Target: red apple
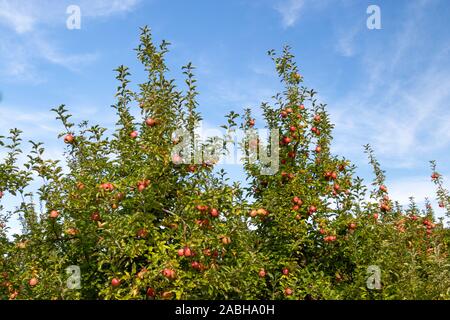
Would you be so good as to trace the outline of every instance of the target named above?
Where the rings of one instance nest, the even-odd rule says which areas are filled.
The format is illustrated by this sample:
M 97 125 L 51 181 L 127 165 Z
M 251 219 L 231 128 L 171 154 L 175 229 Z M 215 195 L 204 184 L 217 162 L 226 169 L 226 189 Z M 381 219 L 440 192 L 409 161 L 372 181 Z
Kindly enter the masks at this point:
M 191 267 L 195 269 L 199 269 L 200 266 L 198 262 L 197 261 L 193 261 L 191 264 Z
M 284 291 L 285 295 L 288 296 L 292 295 L 293 294 L 293 290 L 290 288 L 286 288 Z
M 282 274 L 287 276 L 288 274 L 289 276 L 289 269 L 287 268 L 283 268 L 282 270 Z
M 64 138 L 64 142 L 67 144 L 71 144 L 73 143 L 75 138 L 74 137 L 72 134 L 67 134 Z
M 95 212 L 91 214 L 91 220 L 96 221 L 100 221 L 101 218 L 99 212 Z
M 288 154 L 288 157 L 293 158 L 295 158 L 296 154 L 294 151 L 290 151 Z
M 146 125 L 149 127 L 154 127 L 157 123 L 157 121 L 155 119 L 151 118 L 147 118 L 145 121 Z
M 290 126 L 289 130 L 291 131 L 289 132 L 296 132 L 297 130 L 298 129 L 294 126 Z
M 330 178 L 334 180 L 337 179 L 337 173 L 335 172 L 331 172 L 330 177 Z
M 264 278 L 266 276 L 266 272 L 262 267 L 259 271 L 258 275 L 260 276 L 258 277 Z
M 0 200 L 4 195 L 4 194 L 1 190 L 0 193 Z
M 355 230 L 356 228 L 356 223 L 353 223 L 353 222 L 349 224 L 348 228 L 351 230 Z
M 231 241 L 230 237 L 222 237 L 222 243 L 226 245 L 227 245 L 231 243 Z
M 292 141 L 291 138 L 287 137 L 283 137 L 282 141 L 284 145 L 285 144 L 288 144 Z
M 318 121 L 322 120 L 321 119 L 320 115 L 315 115 L 314 117 L 314 121 L 318 122 Z
M 280 112 L 280 116 L 283 118 L 285 118 L 289 115 L 288 114 L 287 112 L 283 110 L 283 111 Z
M 37 285 L 39 281 L 38 280 L 38 279 L 34 277 L 29 280 L 29 285 L 32 286 L 32 287 Z
M 213 217 L 217 217 L 219 214 L 218 210 L 214 208 L 213 207 L 210 211 L 210 215 Z
M 309 208 L 309 211 L 308 209 L 309 214 L 312 214 L 316 212 L 317 210 L 318 209 L 314 206 L 312 204 Z
M 154 289 L 155 288 L 151 288 L 151 287 L 147 289 L 146 294 L 148 297 L 153 297 L 151 298 L 155 297 L 156 293 Z
M 321 151 L 321 147 L 319 146 L 318 146 L 315 148 L 315 152 L 318 153 L 322 152 Z
M 52 210 L 49 215 L 50 218 L 55 219 L 59 216 L 59 212 L 56 210 Z
M 148 235 L 148 231 L 144 228 L 140 229 L 139 229 L 136 234 L 137 234 L 137 237 L 140 238 L 146 238 Z
M 178 255 L 178 256 L 182 257 L 180 256 L 184 256 L 184 249 L 180 248 L 182 249 L 178 249 L 177 253 Z
M 248 121 L 248 125 L 251 127 L 253 127 L 255 124 L 255 120 L 253 119 L 251 119 Z
M 138 134 L 138 131 L 132 131 L 130 134 L 130 138 L 133 139 L 137 138 Z
M 293 109 L 289 107 L 284 110 L 289 114 L 293 112 Z
M 185 247 L 184 250 L 184 256 L 189 257 L 192 255 L 192 252 L 190 248 L 189 247 Z
M 111 281 L 111 285 L 114 287 L 118 287 L 120 284 L 120 280 L 116 278 L 113 278 Z

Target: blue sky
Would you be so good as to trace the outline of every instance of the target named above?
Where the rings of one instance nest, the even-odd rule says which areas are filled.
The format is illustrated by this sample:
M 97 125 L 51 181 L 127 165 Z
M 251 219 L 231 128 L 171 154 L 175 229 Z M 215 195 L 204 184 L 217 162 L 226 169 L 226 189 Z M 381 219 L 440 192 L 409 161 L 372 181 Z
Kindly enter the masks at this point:
M 281 88 L 272 64 L 266 53 L 270 48 L 279 51 L 285 43 L 292 47 L 306 84 L 319 92 L 320 99 L 326 104 L 336 126 L 333 151 L 349 158 L 358 165 L 358 173 L 368 179 L 373 178 L 361 145 L 368 143 L 372 145 L 388 177 L 388 184 L 392 197 L 405 203 L 411 194 L 421 202 L 425 196 L 434 197 L 434 187 L 430 180 L 429 159 L 437 160 L 440 171 L 449 177 L 450 114 L 450 2 L 446 0 L 398 0 L 394 1 L 334 0 L 232 0 L 228 1 L 96 0 L 62 1 L 52 0 L 0 0 L 0 135 L 5 135 L 11 126 L 24 130 L 24 140 L 32 139 L 46 142 L 49 157 L 61 158 L 64 145 L 55 137 L 62 129 L 49 109 L 63 103 L 67 105 L 77 120 L 88 119 L 110 128 L 114 122 L 114 114 L 111 108 L 116 85 L 114 68 L 122 64 L 129 66 L 136 82 L 143 81 L 144 75 L 133 50 L 138 44 L 139 26 L 149 25 L 157 41 L 165 39 L 171 42 L 171 51 L 167 58 L 171 75 L 181 83 L 181 66 L 191 61 L 197 68 L 200 110 L 203 114 L 206 126 L 215 128 L 224 122 L 224 115 L 230 110 L 240 111 L 245 107 L 251 107 L 258 116 L 260 102 L 269 100 Z M 78 5 L 81 10 L 81 30 L 69 30 L 66 26 L 68 5 Z M 378 5 L 381 11 L 381 30 L 367 29 L 367 6 Z M 234 178 L 239 179 L 240 169 L 233 165 L 229 169 Z

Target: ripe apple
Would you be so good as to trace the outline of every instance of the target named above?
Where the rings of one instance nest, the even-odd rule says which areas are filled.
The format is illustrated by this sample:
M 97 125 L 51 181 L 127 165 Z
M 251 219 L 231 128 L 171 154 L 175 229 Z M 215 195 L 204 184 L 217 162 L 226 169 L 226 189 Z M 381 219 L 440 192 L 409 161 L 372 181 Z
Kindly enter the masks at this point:
M 114 188 L 113 184 L 109 183 L 104 183 L 100 185 L 100 188 L 106 191 L 112 191 Z
M 435 180 L 439 178 L 439 174 L 435 172 L 431 175 L 432 180 Z
M 318 153 L 322 152 L 321 151 L 321 147 L 319 146 L 318 146 L 315 148 L 315 152 Z
M 75 138 L 74 137 L 72 134 L 67 134 L 64 138 L 64 142 L 67 144 L 71 144 L 73 143 Z
M 291 131 L 289 132 L 296 132 L 297 130 L 298 129 L 294 126 L 290 126 L 289 130 Z
M 387 192 L 387 189 L 385 185 L 381 185 L 379 188 L 379 190 L 383 192 Z
M 199 263 L 200 262 L 194 261 L 191 263 L 191 267 L 195 269 L 199 269 L 200 266 Z
M 185 247 L 184 250 L 184 256 L 189 257 L 192 255 L 192 252 L 190 248 L 189 247 Z
M 440 208 L 444 208 L 445 206 L 443 202 L 439 202 L 439 206 Z
M 312 132 L 316 133 L 318 129 L 316 127 L 312 127 L 311 130 Z
M 298 205 L 294 205 L 292 208 L 293 211 L 295 211 L 299 210 L 300 207 Z
M 263 208 L 259 208 L 257 211 L 258 214 L 264 216 L 268 215 L 268 211 L 267 210 Z
M 319 121 L 321 120 L 320 114 L 319 116 L 318 114 L 314 116 L 314 121 L 318 122 Z
M 138 134 L 138 131 L 134 130 L 136 131 L 132 131 L 130 134 L 130 138 L 133 139 L 137 138 Z
M 29 280 L 29 285 L 33 287 L 37 285 L 39 281 L 38 280 L 38 279 L 34 277 Z
M 78 234 L 78 229 L 71 227 L 66 229 L 66 233 L 69 235 L 74 236 L 77 234 Z
M 161 295 L 162 298 L 165 299 L 171 299 L 173 295 L 173 293 L 169 291 L 164 291 Z
M 287 268 L 283 268 L 282 270 L 282 274 L 286 276 L 289 275 L 289 269 Z
M 301 217 L 298 213 L 295 217 L 296 220 L 300 220 L 301 218 Z
M 59 212 L 56 210 L 52 210 L 49 215 L 50 218 L 55 219 L 59 216 Z
M 182 247 L 180 250 L 179 248 L 177 252 L 178 256 L 182 257 L 180 256 L 184 256 L 184 250 Z
M 212 208 L 210 211 L 210 215 L 213 217 L 217 217 L 219 214 L 218 210 L 216 208 Z
M 248 125 L 251 127 L 253 127 L 255 124 L 255 120 L 253 119 L 251 119 L 248 121 Z
M 140 183 L 138 185 L 138 190 L 139 192 L 143 192 L 145 190 L 146 186 L 144 184 Z
M 231 243 L 231 241 L 230 237 L 225 237 L 227 236 L 223 237 L 222 238 L 222 243 L 225 245 L 227 245 Z
M 4 194 L 1 190 L 0 193 L 0 200 L 4 195 Z
M 373 216 L 373 217 L 376 221 L 378 218 L 378 213 L 374 213 Z
M 282 142 L 283 140 L 283 144 L 288 144 L 292 141 L 291 138 L 287 137 L 283 137 Z
M 120 284 L 120 280 L 116 278 L 113 278 L 111 281 L 111 285 L 114 287 L 118 287 Z
M 357 224 L 353 222 L 349 224 L 348 228 L 351 230 L 355 230 L 357 225 L 355 225 Z
M 154 289 L 155 288 L 151 288 L 151 287 L 147 289 L 146 294 L 148 297 L 153 297 L 151 298 L 155 297 L 156 293 Z
M 137 237 L 140 238 L 146 238 L 148 235 L 148 231 L 144 228 L 140 229 L 139 229 L 136 234 L 137 234 Z
M 321 228 L 319 231 L 319 233 L 323 235 L 324 234 L 326 233 L 325 229 Z
M 293 112 L 293 109 L 289 107 L 284 110 L 289 114 Z
M 284 291 L 285 295 L 288 296 L 292 295 L 293 294 L 293 290 L 290 288 L 286 288 Z
M 145 122 L 148 127 L 152 127 L 156 126 L 157 122 L 155 119 L 151 118 L 147 118 L 145 121 Z
M 203 254 L 206 256 L 211 256 L 211 250 L 208 248 L 207 248 L 203 250 Z
M 288 154 L 288 157 L 293 158 L 295 158 L 296 154 L 294 151 L 290 151 Z
M 302 104 L 298 107 L 302 110 L 306 109 L 305 108 L 303 104 Z
M 77 182 L 77 186 L 76 184 L 78 190 L 82 190 L 86 187 L 85 186 L 83 183 L 79 182 Z
M 168 268 L 164 268 L 166 269 L 163 269 L 162 273 L 166 278 L 171 279 L 175 278 L 176 275 L 174 270 Z
M 280 116 L 283 118 L 285 118 L 289 115 L 288 114 L 287 112 L 283 110 L 283 111 L 280 112 Z
M 335 183 L 333 187 L 335 191 L 339 191 L 340 187 L 339 184 Z
M 337 178 L 337 173 L 335 172 L 331 172 L 330 177 L 331 179 L 336 180 Z
M 258 214 L 257 210 L 253 209 L 250 211 L 250 216 L 252 217 L 256 217 Z
M 266 272 L 265 269 L 261 268 L 259 271 L 258 275 L 260 276 L 258 277 L 264 278 L 266 276 Z
M 316 212 L 317 210 L 318 209 L 314 206 L 312 205 L 310 206 L 308 211 L 310 215 Z
M 101 218 L 99 212 L 95 212 L 91 214 L 91 220 L 95 221 L 97 221 L 95 222 L 100 221 Z

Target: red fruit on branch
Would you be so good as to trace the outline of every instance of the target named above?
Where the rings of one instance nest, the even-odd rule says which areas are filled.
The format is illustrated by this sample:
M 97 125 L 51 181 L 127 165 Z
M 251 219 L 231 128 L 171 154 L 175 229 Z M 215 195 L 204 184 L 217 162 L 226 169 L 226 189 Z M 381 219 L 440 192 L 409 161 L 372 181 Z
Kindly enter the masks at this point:
M 293 132 L 292 133 L 297 131 L 297 128 L 294 126 L 290 126 L 289 130 L 291 131 L 289 132 Z
M 73 135 L 71 134 L 67 134 L 64 138 L 64 142 L 67 144 L 71 144 L 73 143 L 75 139 Z
M 282 143 L 284 144 L 288 144 L 292 141 L 291 138 L 287 137 L 283 137 L 282 139 Z
M 95 212 L 91 214 L 91 220 L 96 221 L 96 222 L 101 220 L 101 218 L 99 212 Z
M 283 268 L 282 270 L 282 274 L 286 276 L 289 275 L 289 269 L 287 268 Z
M 316 212 L 317 210 L 317 208 L 315 206 L 311 205 L 308 210 L 308 211 L 310 215 Z
M 30 279 L 29 282 L 28 282 L 31 287 L 33 287 L 37 285 L 39 281 L 38 280 L 38 279 L 34 277 Z
M 317 153 L 320 153 L 322 149 L 321 146 L 317 146 L 315 149 L 316 154 Z
M 266 272 L 265 269 L 261 268 L 258 273 L 259 277 L 264 278 L 266 276 Z
M 169 268 L 166 268 L 162 270 L 162 272 L 163 276 L 169 279 L 174 279 L 176 276 L 176 274 L 174 270 Z
M 216 208 L 212 208 L 210 211 L 210 215 L 213 217 L 218 217 L 219 213 L 217 209 Z
M 49 215 L 50 218 L 55 219 L 59 216 L 59 212 L 56 210 L 52 210 Z
M 111 285 L 114 287 L 118 287 L 120 284 L 120 280 L 117 278 L 113 278 L 111 281 Z
M 138 134 L 138 131 L 132 131 L 130 134 L 130 138 L 133 139 L 137 138 Z
M 146 238 L 148 235 L 148 231 L 144 228 L 139 229 L 136 233 L 137 237 L 140 238 Z
M 349 224 L 348 228 L 351 230 L 355 230 L 357 226 L 355 222 L 354 224 L 353 222 Z
M 248 121 L 248 125 L 251 127 L 253 127 L 255 124 L 255 120 L 253 119 L 251 119 Z
M 291 288 L 287 288 L 284 290 L 284 294 L 287 296 L 289 296 L 293 294 L 293 290 Z
M 296 154 L 294 151 L 290 151 L 288 154 L 288 157 L 291 158 L 295 158 Z
M 156 296 L 156 292 L 155 292 L 154 288 L 151 288 L 151 287 L 147 289 L 146 294 L 147 296 L 152 298 Z
M 100 185 L 100 188 L 106 191 L 112 191 L 114 188 L 113 184 L 109 183 L 104 183 Z
M 189 247 L 185 247 L 184 250 L 184 256 L 188 257 L 192 256 L 192 252 L 190 248 Z
M 0 200 L 4 195 L 4 194 L 1 190 L 0 193 Z
M 289 115 L 288 114 L 287 112 L 283 110 L 283 111 L 280 112 L 280 116 L 283 118 L 285 118 Z
M 435 172 L 431 175 L 431 179 L 433 180 L 437 180 L 439 178 L 439 174 L 436 172 Z
M 319 122 L 321 120 L 321 116 L 317 114 L 317 115 L 314 116 L 314 121 Z
M 293 113 L 293 109 L 289 107 L 284 110 L 288 113 L 288 114 Z
M 223 244 L 225 245 L 229 245 L 231 242 L 231 241 L 230 237 L 224 236 L 223 238 L 222 236 L 222 240 L 221 238 Z
M 387 189 L 385 185 L 381 185 L 379 188 L 379 190 L 383 192 L 387 192 Z
M 152 118 L 148 118 L 145 120 L 145 124 L 149 127 L 153 127 L 157 125 L 157 120 L 156 120 Z
M 200 266 L 199 262 L 195 261 L 194 260 L 191 264 L 191 267 L 195 269 L 199 269 L 200 267 Z
M 337 173 L 335 172 L 331 172 L 330 177 L 332 180 L 336 180 L 337 178 Z
M 184 256 L 184 249 L 178 249 L 177 252 L 178 256 L 181 256 L 179 257 Z

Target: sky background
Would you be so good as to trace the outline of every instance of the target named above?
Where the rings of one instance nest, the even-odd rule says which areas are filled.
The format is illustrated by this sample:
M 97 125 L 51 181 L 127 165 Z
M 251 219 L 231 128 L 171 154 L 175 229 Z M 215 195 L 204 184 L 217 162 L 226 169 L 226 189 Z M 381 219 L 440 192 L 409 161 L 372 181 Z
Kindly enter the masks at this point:
M 450 177 L 450 1 L 446 0 L 385 0 L 231 0 L 227 1 L 97 0 L 62 1 L 36 0 L 0 0 L 0 135 L 6 135 L 10 128 L 17 127 L 24 131 L 22 138 L 45 142 L 48 157 L 61 159 L 65 144 L 56 135 L 63 130 L 50 109 L 65 103 L 78 122 L 85 119 L 112 128 L 115 121 L 114 111 L 109 107 L 113 102 L 117 84 L 113 70 L 122 63 L 130 68 L 134 83 L 143 82 L 145 76 L 133 49 L 138 46 L 139 27 L 149 25 L 156 41 L 167 40 L 172 43 L 167 59 L 171 77 L 182 83 L 181 66 L 191 61 L 195 66 L 198 82 L 200 110 L 208 128 L 217 128 L 226 121 L 224 117 L 231 109 L 239 112 L 250 107 L 260 121 L 260 103 L 271 99 L 281 88 L 271 60 L 266 53 L 270 48 L 280 52 L 284 45 L 291 46 L 307 86 L 318 91 L 321 102 L 326 103 L 335 126 L 333 152 L 351 159 L 358 167 L 357 173 L 370 183 L 373 177 L 361 145 L 370 143 L 388 176 L 387 185 L 393 198 L 405 204 L 412 195 L 421 203 L 426 196 L 434 199 L 435 189 L 430 179 L 429 160 L 437 160 L 439 172 Z M 381 30 L 371 30 L 366 27 L 368 5 L 378 5 L 381 11 Z M 81 10 L 81 29 L 69 30 L 66 26 L 68 5 L 78 5 Z M 242 179 L 242 171 L 238 165 L 228 165 L 232 179 Z M 14 201 L 7 196 L 2 203 L 7 207 L 14 206 Z M 444 210 L 437 208 L 438 215 L 442 215 Z

